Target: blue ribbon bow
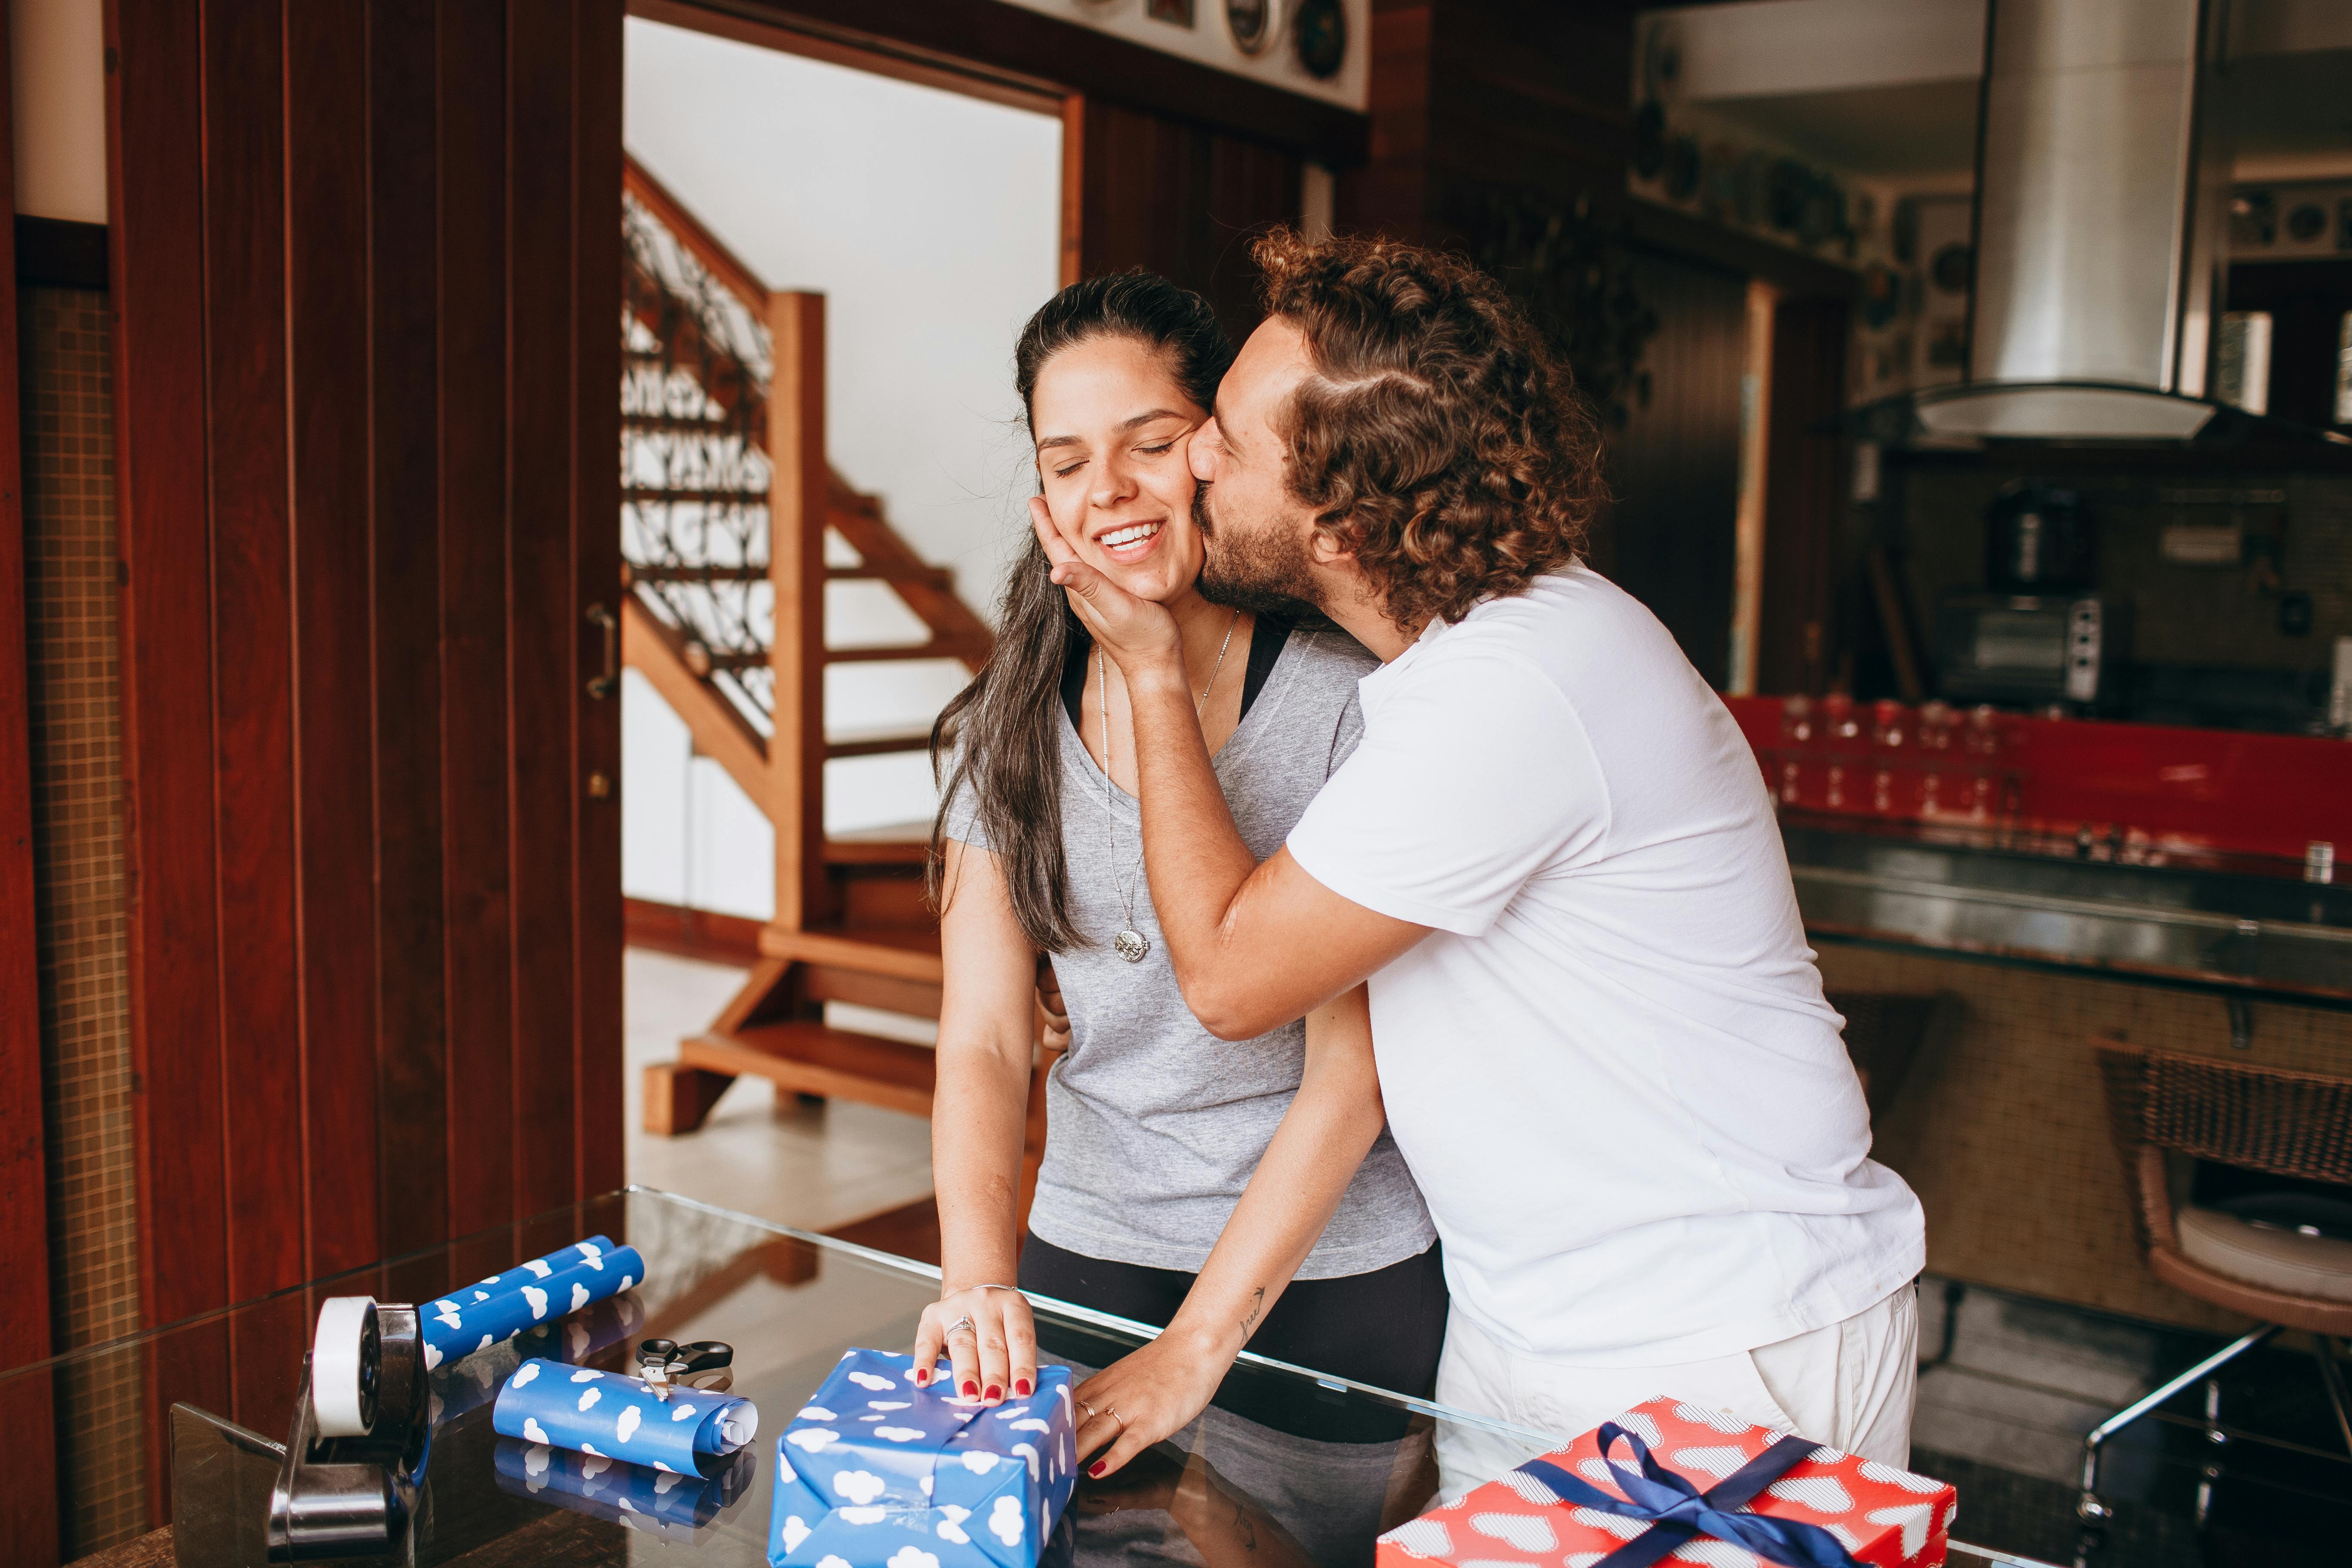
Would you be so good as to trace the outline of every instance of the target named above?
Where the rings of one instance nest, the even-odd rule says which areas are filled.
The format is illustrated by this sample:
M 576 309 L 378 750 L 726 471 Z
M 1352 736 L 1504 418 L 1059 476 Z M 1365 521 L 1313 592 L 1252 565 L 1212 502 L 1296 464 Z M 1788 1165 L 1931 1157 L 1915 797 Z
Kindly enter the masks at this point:
M 1546 1460 L 1531 1461 L 1519 1467 L 1569 1502 L 1648 1522 L 1651 1527 L 1603 1558 L 1594 1568 L 1645 1568 L 1685 1542 L 1704 1534 L 1729 1542 L 1787 1568 L 1863 1568 L 1835 1536 L 1820 1526 L 1736 1511 L 1815 1449 L 1815 1443 L 1799 1436 L 1783 1436 L 1704 1494 L 1682 1476 L 1660 1465 L 1640 1436 L 1611 1422 L 1598 1428 L 1599 1451 L 1604 1460 L 1621 1437 L 1632 1449 L 1642 1474 L 1614 1471 L 1626 1497 L 1614 1497 Z

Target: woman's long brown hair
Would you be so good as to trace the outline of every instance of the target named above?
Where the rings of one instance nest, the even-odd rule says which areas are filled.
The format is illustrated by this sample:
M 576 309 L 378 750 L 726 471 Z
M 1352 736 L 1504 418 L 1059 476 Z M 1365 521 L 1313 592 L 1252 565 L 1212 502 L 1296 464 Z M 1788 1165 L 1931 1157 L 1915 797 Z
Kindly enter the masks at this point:
M 968 787 L 980 829 L 998 860 L 1020 928 L 1034 949 L 1054 953 L 1088 943 L 1071 923 L 1061 832 L 1061 680 L 1073 639 L 1086 637 L 1061 589 L 1051 583 L 1045 552 L 1032 534 L 1005 583 L 992 656 L 967 687 L 943 709 L 931 732 L 931 758 L 942 801 L 931 835 L 927 886 L 934 907 L 942 909 L 953 891 L 943 887 L 943 843 L 950 808 Z M 1065 289 L 1030 318 L 1016 342 L 1015 382 L 1027 420 L 1040 374 L 1055 354 L 1099 337 L 1127 338 L 1165 354 L 1172 377 L 1199 408 L 1207 412 L 1234 353 L 1206 300 L 1154 274 L 1134 271 L 1093 279 Z

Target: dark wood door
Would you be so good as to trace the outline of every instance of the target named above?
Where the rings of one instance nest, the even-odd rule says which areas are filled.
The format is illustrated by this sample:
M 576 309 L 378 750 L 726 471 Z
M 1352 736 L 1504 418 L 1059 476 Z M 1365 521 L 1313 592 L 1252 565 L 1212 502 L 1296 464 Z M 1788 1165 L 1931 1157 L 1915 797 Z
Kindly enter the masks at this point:
M 1615 500 L 1595 539 L 1595 566 L 1644 603 L 1664 623 L 1701 674 L 1719 689 L 1727 680 L 1736 556 L 1747 280 L 1742 275 L 1663 252 L 1637 252 L 1635 284 L 1662 323 L 1644 353 L 1652 393 L 1609 444 L 1610 475 Z
M 621 0 L 109 0 L 118 458 L 142 1294 L 145 1320 L 162 1323 L 616 1186 L 622 1181 L 618 703 L 589 693 L 606 652 L 588 608 L 616 602 Z M 286 1413 L 237 1405 L 232 1346 L 219 1363 L 159 1369 L 157 1389 L 274 1431 Z

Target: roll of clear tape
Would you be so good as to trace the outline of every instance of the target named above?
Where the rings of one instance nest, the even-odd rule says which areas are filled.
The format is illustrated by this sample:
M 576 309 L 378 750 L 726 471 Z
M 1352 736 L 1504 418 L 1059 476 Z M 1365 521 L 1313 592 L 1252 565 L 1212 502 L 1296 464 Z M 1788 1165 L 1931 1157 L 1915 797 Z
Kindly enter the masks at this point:
M 315 1328 L 310 1361 L 310 1392 L 317 1434 L 321 1437 L 355 1437 L 368 1435 L 374 1424 L 382 1366 L 382 1352 L 376 1303 L 371 1296 L 331 1297 L 322 1303 Z

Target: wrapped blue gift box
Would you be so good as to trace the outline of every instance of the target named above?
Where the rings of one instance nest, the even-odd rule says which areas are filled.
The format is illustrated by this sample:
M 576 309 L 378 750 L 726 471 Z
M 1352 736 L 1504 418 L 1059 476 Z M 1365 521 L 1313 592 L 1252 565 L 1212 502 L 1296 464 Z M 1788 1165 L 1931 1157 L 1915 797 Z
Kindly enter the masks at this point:
M 695 1475 L 707 1462 L 742 1448 L 757 1432 L 758 1412 L 750 1401 L 729 1394 L 680 1388 L 663 1399 L 642 1379 L 541 1359 L 525 1360 L 500 1389 L 492 1412 L 492 1426 L 501 1436 L 599 1458 L 614 1458 L 682 1475 Z
M 1034 1568 L 1074 1487 L 1076 1460 L 1070 1373 L 1066 1367 L 1041 1367 L 1036 1393 L 993 1407 L 947 1394 L 951 1379 L 942 1376 L 918 1389 L 909 1356 L 856 1349 L 847 1353 L 779 1437 L 768 1555 L 773 1568 L 813 1568 L 828 1559 L 864 1568 Z

